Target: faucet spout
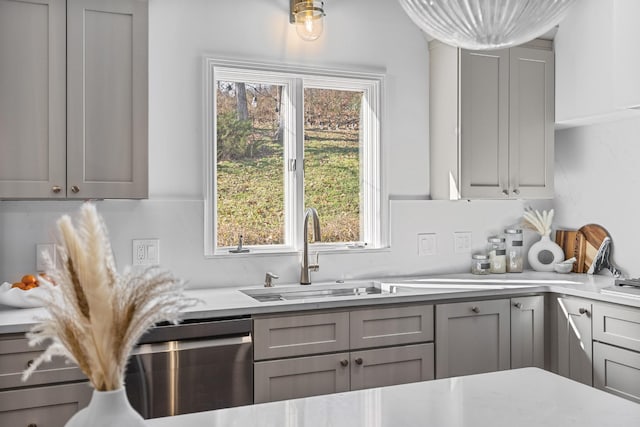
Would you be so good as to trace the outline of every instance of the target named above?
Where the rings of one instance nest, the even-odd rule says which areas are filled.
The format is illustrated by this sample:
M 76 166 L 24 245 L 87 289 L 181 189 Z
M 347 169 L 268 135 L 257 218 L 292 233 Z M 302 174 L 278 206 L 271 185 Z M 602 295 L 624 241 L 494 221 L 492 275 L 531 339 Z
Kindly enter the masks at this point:
M 312 227 L 313 241 L 315 242 L 320 241 L 321 238 L 320 223 L 318 214 L 315 208 L 310 207 L 305 210 L 303 228 L 303 254 L 301 268 L 300 284 L 305 285 L 311 284 L 310 275 L 310 271 L 319 271 L 319 266 L 317 262 L 313 264 L 309 265 L 308 248 L 308 235 L 309 217 L 312 221 Z

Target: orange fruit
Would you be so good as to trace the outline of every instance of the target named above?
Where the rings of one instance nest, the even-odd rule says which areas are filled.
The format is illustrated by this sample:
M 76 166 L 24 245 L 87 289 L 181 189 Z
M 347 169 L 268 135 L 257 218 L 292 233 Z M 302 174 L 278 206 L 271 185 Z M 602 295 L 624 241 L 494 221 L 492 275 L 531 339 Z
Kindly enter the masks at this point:
M 13 288 L 21 288 L 25 285 L 21 282 L 15 282 L 17 283 L 12 283 L 14 284 L 10 287 Z
M 32 283 L 36 283 L 37 280 L 35 276 L 29 274 L 24 276 L 21 278 L 22 283 L 28 284 Z

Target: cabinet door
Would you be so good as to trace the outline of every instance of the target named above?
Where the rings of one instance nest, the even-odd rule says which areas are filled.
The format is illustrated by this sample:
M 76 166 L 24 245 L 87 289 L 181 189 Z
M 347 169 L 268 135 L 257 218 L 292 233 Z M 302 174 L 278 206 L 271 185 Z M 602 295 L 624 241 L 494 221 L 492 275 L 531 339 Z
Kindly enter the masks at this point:
M 510 304 L 509 300 L 492 300 L 436 305 L 436 335 L 435 339 L 436 355 L 436 378 L 442 378 L 510 369 Z
M 148 193 L 147 124 L 147 83 L 148 31 L 147 2 L 140 0 L 68 0 L 67 43 L 68 48 L 67 137 L 67 196 L 71 198 L 146 198 Z
M 591 386 L 593 382 L 592 369 L 592 330 L 591 319 L 592 307 L 589 301 L 579 299 L 557 297 L 556 312 L 557 324 L 558 374 Z
M 636 0 L 614 0 L 613 29 L 613 44 L 614 58 L 613 67 L 615 74 L 614 84 L 615 90 L 615 108 L 640 108 L 640 80 L 638 76 L 640 72 L 640 52 L 637 47 L 637 43 L 640 37 L 640 29 L 636 18 L 640 15 L 640 3 Z
M 511 298 L 511 369 L 526 367 L 537 367 L 544 369 L 544 296 L 534 296 L 530 297 Z
M 551 198 L 553 194 L 554 130 L 554 56 L 552 51 L 532 48 L 517 47 L 510 49 L 509 155 L 509 191 L 513 198 Z
M 607 345 L 602 343 L 594 342 L 593 347 L 593 355 L 594 387 L 631 400 L 640 403 L 640 353 Z
M 254 363 L 254 403 L 259 403 L 282 400 L 348 391 L 350 386 L 349 369 L 349 353 L 343 353 L 333 354 Z
M 509 158 L 509 50 L 500 50 L 479 52 L 462 50 L 460 54 L 460 109 L 461 133 L 460 137 L 461 153 L 460 190 L 462 197 L 503 199 L 508 196 Z
M 351 353 L 351 390 L 356 390 L 422 381 L 434 379 L 434 344 L 427 344 L 403 346 L 361 351 Z
M 66 130 L 65 126 L 66 94 L 65 0 L 0 0 L 0 198 L 23 198 L 64 197 L 65 179 L 66 174 L 65 161 Z
M 432 341 L 434 332 L 433 319 L 433 305 L 428 305 L 370 309 L 352 311 L 349 318 L 350 330 L 350 349 L 377 347 L 413 343 Z
M 88 405 L 92 390 L 87 382 L 62 385 L 30 388 L 0 392 L 0 426 L 18 426 L 63 427 L 69 419 L 79 410 Z

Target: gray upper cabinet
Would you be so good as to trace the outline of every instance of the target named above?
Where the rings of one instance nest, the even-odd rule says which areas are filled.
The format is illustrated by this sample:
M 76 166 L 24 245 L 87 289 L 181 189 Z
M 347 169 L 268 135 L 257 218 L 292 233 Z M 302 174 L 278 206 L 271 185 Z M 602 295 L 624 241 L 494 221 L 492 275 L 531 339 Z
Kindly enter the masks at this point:
M 67 24 L 68 66 L 67 168 L 68 186 L 67 197 L 78 198 L 147 198 L 147 146 L 147 76 L 148 72 L 147 57 L 148 31 L 147 2 L 136 0 L 68 0 L 68 20 Z
M 145 0 L 116 0 L 107 2 L 96 0 L 0 0 L 0 166 L 0 198 L 146 198 L 148 193 L 148 149 L 147 88 L 148 5 Z
M 536 40 L 524 46 L 504 50 L 486 51 L 469 51 L 457 49 L 436 41 L 430 42 L 430 94 L 431 196 L 435 199 L 458 199 L 549 198 L 553 196 L 554 57 L 551 42 Z
M 555 302 L 556 310 L 555 330 L 557 342 L 557 354 L 553 357 L 557 357 L 557 373 L 587 385 L 593 385 L 592 362 L 592 326 L 591 322 L 592 306 L 590 301 L 576 298 L 557 297 Z
M 510 369 L 510 300 L 478 301 L 436 305 L 435 336 L 436 364 L 436 378 L 443 378 L 496 371 Z
M 65 126 L 66 90 L 66 74 L 65 0 L 0 0 L 0 197 L 7 198 L 34 197 L 48 197 L 63 198 L 66 178 L 65 156 L 66 132 Z

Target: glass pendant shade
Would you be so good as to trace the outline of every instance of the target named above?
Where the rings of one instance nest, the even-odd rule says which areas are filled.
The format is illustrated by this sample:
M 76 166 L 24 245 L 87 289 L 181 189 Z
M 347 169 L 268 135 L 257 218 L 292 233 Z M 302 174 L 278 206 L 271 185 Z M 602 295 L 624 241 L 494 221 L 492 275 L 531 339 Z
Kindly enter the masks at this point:
M 402 7 L 415 24 L 432 37 L 450 45 L 471 50 L 484 50 L 504 48 L 527 42 L 549 31 L 561 21 L 575 0 L 399 0 Z
M 324 18 L 325 14 L 323 9 L 324 5 L 322 1 L 302 0 L 294 4 L 293 12 L 297 34 L 301 38 L 308 41 L 312 41 L 319 38 L 323 31 Z

